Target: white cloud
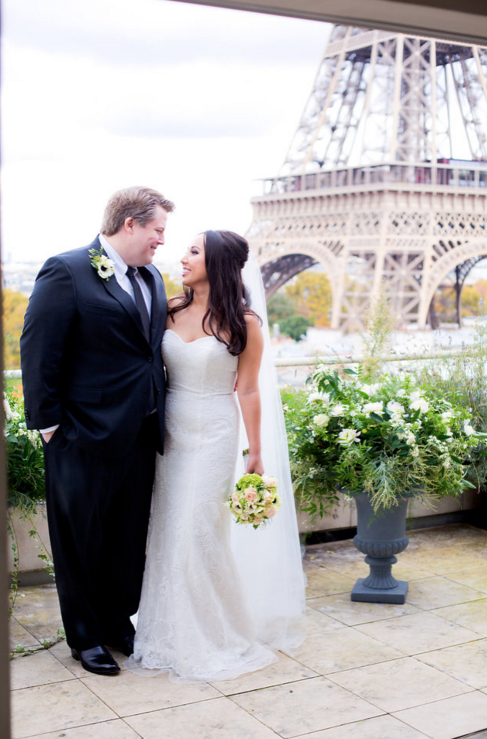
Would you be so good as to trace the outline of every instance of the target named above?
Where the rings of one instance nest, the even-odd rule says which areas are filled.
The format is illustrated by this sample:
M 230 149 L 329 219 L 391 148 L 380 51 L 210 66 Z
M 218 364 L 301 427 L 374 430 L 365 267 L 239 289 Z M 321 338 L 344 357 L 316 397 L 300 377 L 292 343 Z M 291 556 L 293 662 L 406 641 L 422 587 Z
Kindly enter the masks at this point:
M 312 60 L 313 48 L 309 38 L 326 40 L 328 28 L 325 24 L 218 8 L 210 8 L 162 0 L 38 0 L 3 0 L 3 36 L 21 46 L 92 57 L 98 61 L 145 65 L 150 58 L 153 64 L 164 63 L 178 64 L 218 57 L 227 62 L 248 61 L 250 56 L 262 63 L 286 62 L 292 56 L 297 64 Z
M 37 259 L 89 242 L 97 232 L 105 202 L 114 190 L 138 183 L 158 188 L 177 203 L 164 249 L 169 259 L 181 252 L 195 233 L 210 227 L 245 231 L 251 222 L 250 196 L 260 189 L 254 178 L 277 174 L 311 87 L 329 29 L 318 23 L 153 0 L 4 0 L 2 188 L 4 254 L 17 259 Z

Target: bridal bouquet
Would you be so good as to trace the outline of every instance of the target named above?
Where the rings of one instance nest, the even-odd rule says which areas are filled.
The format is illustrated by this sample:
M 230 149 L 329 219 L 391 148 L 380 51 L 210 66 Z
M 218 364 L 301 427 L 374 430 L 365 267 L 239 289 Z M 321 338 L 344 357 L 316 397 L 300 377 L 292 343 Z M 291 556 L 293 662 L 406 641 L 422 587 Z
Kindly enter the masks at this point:
M 268 519 L 272 518 L 281 506 L 281 501 L 277 491 L 277 479 L 265 475 L 261 476 L 256 474 L 245 474 L 236 484 L 235 489 L 228 499 L 227 504 L 237 523 L 246 524 L 252 524 L 255 529 L 266 523 Z

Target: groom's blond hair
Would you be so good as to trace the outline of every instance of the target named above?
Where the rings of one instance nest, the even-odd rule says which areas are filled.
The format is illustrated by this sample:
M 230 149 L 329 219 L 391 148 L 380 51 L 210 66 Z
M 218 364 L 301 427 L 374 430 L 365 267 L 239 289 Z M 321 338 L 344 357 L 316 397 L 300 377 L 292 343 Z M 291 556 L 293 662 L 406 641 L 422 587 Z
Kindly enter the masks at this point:
M 142 228 L 155 217 L 156 206 L 160 206 L 169 213 L 174 210 L 174 203 L 166 198 L 159 192 L 150 188 L 140 187 L 132 187 L 117 191 L 111 197 L 106 206 L 100 231 L 107 236 L 111 236 L 119 232 L 127 218 L 132 217 Z

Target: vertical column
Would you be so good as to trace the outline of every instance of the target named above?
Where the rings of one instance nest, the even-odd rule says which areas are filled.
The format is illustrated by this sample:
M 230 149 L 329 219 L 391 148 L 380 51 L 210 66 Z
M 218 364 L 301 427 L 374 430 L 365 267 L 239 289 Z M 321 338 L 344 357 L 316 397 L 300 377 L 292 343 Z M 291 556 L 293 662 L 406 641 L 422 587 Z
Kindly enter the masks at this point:
M 9 739 L 10 735 L 10 688 L 9 669 L 10 665 L 9 652 L 8 594 L 10 583 L 7 561 L 7 535 L 5 518 L 3 514 L 0 520 L 0 738 Z M 3 443 L 0 447 L 0 509 L 2 513 L 6 510 L 7 496 L 5 451 Z M 3 393 L 3 329 L 0 334 L 0 357 L 1 389 Z M 4 284 L 0 273 L 0 285 Z M 1 262 L 1 242 L 0 244 L 0 264 Z M 2 328 L 2 321 L 0 317 L 0 328 Z M 1 0 L 0 2 L 0 15 L 1 13 Z
M 398 137 L 399 117 L 401 101 L 401 90 L 403 67 L 403 58 L 404 36 L 398 33 L 396 41 L 395 64 L 394 93 L 392 121 L 392 128 L 390 148 L 390 161 L 392 165 L 396 160 L 398 141 Z
M 380 292 L 384 277 L 384 269 L 385 257 L 387 246 L 387 230 L 390 213 L 389 193 L 385 192 L 383 201 L 381 202 L 380 213 L 380 222 L 379 243 L 376 251 L 376 255 L 373 284 L 370 298 L 371 302 L 377 298 Z
M 429 212 L 427 229 L 425 229 L 425 245 L 424 252 L 423 269 L 421 277 L 420 302 L 418 309 L 418 328 L 425 328 L 429 318 L 431 328 L 437 328 L 436 324 L 437 320 L 434 311 L 430 312 L 429 290 L 429 283 L 431 270 L 433 262 L 433 246 L 437 237 L 436 230 L 436 215 L 437 211 L 440 207 L 440 202 L 437 195 L 432 194 L 428 199 L 428 212 Z

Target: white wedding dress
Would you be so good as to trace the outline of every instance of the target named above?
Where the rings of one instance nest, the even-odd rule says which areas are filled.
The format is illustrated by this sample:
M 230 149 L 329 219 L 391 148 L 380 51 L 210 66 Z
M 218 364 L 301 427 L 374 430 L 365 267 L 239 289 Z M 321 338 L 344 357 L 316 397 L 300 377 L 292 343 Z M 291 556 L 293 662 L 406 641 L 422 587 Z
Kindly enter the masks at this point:
M 239 411 L 234 391 L 239 358 L 230 355 L 225 346 L 210 335 L 186 344 L 174 331 L 167 329 L 164 335 L 162 350 L 169 378 L 166 405 L 165 455 L 158 456 L 149 531 L 147 556 L 141 600 L 138 615 L 134 654 L 126 666 L 142 674 L 147 670 L 167 671 L 171 680 L 179 682 L 225 680 L 261 668 L 275 661 L 276 657 L 271 649 L 257 640 L 256 623 L 231 545 L 231 528 L 236 526 L 225 503 L 234 486 L 236 458 L 239 453 Z M 270 564 L 262 560 L 252 575 L 257 581 Z M 264 532 L 253 530 L 245 533 L 257 536 Z

